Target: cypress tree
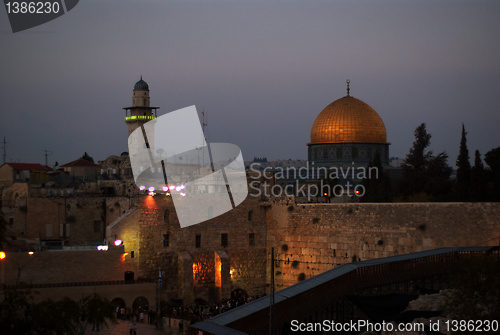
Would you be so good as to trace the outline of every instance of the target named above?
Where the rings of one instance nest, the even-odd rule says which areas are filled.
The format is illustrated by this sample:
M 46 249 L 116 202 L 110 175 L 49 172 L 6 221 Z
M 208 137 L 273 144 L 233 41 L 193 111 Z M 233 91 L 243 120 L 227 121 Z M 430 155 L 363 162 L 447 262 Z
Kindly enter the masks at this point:
M 465 128 L 463 123 L 462 125 L 462 132 L 460 144 L 459 154 L 456 162 L 457 168 L 456 174 L 455 193 L 457 200 L 462 201 L 470 199 L 469 193 L 471 170 L 469 159 L 469 155 L 467 145 L 466 134 Z

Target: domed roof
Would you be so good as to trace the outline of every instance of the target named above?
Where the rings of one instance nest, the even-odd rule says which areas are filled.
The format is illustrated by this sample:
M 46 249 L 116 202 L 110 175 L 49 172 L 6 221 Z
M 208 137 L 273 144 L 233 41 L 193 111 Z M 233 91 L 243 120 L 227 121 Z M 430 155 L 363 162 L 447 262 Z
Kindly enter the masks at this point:
M 141 78 L 138 82 L 137 81 L 134 87 L 134 91 L 142 90 L 143 91 L 149 91 L 149 87 L 147 83 L 142 79 L 142 75 Z
M 349 95 L 348 95 L 331 103 L 323 109 L 314 122 L 311 131 L 311 144 L 330 143 L 386 143 L 386 130 L 383 121 L 374 109 L 364 102 Z

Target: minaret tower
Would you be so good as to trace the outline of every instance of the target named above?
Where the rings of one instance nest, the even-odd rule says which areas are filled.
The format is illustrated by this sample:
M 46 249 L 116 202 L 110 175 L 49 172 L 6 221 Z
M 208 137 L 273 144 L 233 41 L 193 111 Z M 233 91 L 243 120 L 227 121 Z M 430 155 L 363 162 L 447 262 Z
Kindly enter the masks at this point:
M 134 86 L 132 102 L 132 106 L 123 108 L 125 111 L 125 121 L 128 126 L 129 130 L 129 135 L 136 129 L 145 123 L 151 120 L 156 119 L 157 115 L 157 110 L 159 107 L 150 107 L 149 87 L 147 83 L 143 80 L 141 75 L 141 78 Z

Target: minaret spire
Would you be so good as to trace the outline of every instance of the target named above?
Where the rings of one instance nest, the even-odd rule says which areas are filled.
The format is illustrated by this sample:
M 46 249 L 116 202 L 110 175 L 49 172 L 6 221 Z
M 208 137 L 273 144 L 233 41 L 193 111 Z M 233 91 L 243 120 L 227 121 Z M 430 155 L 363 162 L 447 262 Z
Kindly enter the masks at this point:
M 347 96 L 350 96 L 350 86 L 349 88 L 350 80 L 348 79 L 346 80 L 347 86 Z

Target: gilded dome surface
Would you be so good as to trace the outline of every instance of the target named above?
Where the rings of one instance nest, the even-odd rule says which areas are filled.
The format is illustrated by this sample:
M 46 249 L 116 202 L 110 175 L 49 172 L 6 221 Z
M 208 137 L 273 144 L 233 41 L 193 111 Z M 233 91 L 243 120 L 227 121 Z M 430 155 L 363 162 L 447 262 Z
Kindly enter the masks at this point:
M 324 108 L 322 112 L 317 117 L 311 129 L 311 144 L 330 143 L 386 143 L 386 130 L 383 121 L 374 109 L 364 102 L 348 95 L 333 102 Z

